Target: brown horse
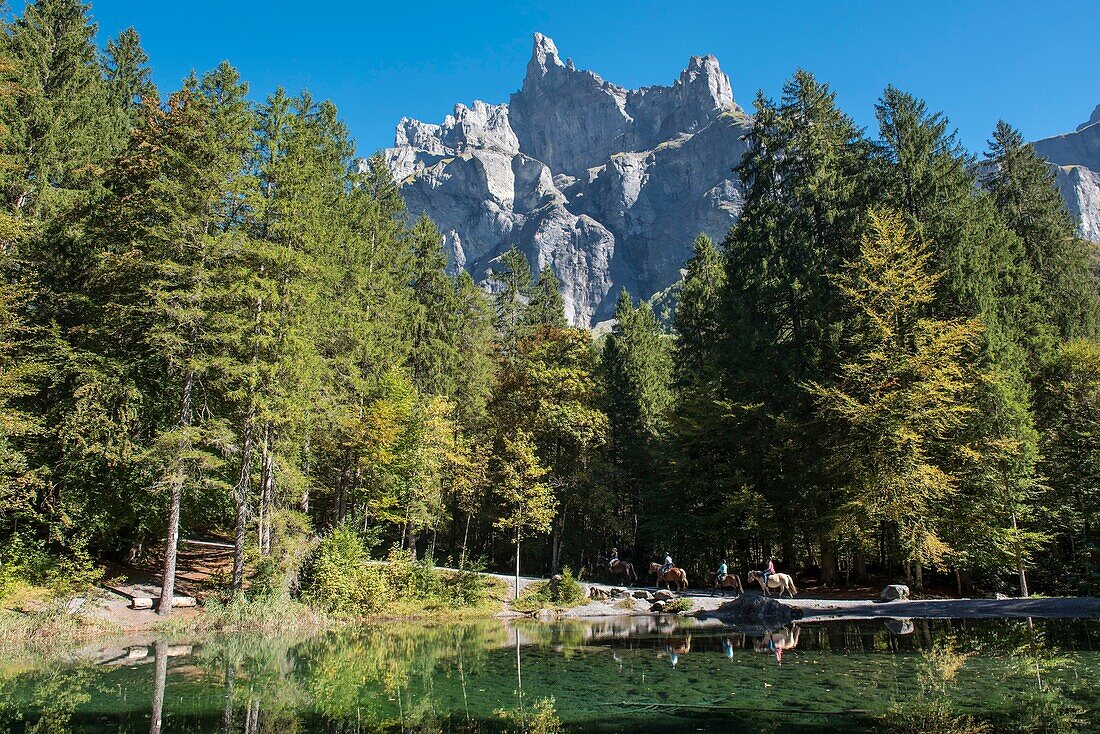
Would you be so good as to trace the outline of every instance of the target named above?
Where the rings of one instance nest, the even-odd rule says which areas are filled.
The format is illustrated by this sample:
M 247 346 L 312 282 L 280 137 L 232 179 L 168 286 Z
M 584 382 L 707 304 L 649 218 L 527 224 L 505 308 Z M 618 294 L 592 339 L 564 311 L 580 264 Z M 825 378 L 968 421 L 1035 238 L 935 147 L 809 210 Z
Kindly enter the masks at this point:
M 736 574 L 728 573 L 720 580 L 715 576 L 715 582 L 712 591 L 712 597 L 715 591 L 720 589 L 724 598 L 727 589 L 733 589 L 736 595 L 740 595 L 744 593 L 743 585 L 739 577 Z
M 649 566 L 649 573 L 655 576 L 655 586 L 659 587 L 661 582 L 665 583 L 667 588 L 671 588 L 674 583 L 678 592 L 686 589 L 688 585 L 688 579 L 686 573 L 683 569 L 673 566 L 667 573 L 661 574 L 662 564 L 651 562 Z
M 622 583 L 629 585 L 631 581 L 637 581 L 637 576 L 632 563 L 616 559 L 614 563 L 609 565 L 609 559 L 602 556 L 598 556 L 598 562 L 607 570 L 612 584 L 616 583 L 620 578 L 623 579 Z

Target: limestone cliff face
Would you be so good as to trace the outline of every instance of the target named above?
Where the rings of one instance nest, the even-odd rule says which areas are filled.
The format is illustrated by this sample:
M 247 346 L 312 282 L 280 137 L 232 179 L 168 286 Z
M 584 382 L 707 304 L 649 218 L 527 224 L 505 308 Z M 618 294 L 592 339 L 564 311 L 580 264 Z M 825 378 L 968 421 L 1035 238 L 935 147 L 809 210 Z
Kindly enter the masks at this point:
M 1098 105 L 1088 121 L 1078 126 L 1075 131 L 1037 141 L 1033 145 L 1036 151 L 1050 162 L 1055 168 L 1057 183 L 1070 211 L 1077 219 L 1081 236 L 1095 242 L 1100 242 L 1100 105 Z
M 738 216 L 742 202 L 734 169 L 744 153 L 749 120 L 734 101 L 729 81 L 713 56 L 693 57 L 674 85 L 628 90 L 561 60 L 552 39 L 535 33 L 533 52 L 521 90 L 512 95 L 507 105 L 460 105 L 438 125 L 403 118 L 396 128 L 395 145 L 385 155 L 413 216 L 426 212 L 439 224 L 452 265 L 468 269 L 480 282 L 486 282 L 493 263 L 513 242 L 525 252 L 535 268 L 551 267 L 562 282 L 567 314 L 572 323 L 586 327 L 610 317 L 620 288 L 646 298 L 676 281 L 696 235 L 703 231 L 720 240 Z
M 620 288 L 626 288 L 636 297 L 648 298 L 675 283 L 700 231 L 720 240 L 738 217 L 743 202 L 735 169 L 747 148 L 743 139 L 751 122 L 734 100 L 729 80 L 713 56 L 692 57 L 673 85 L 628 90 L 561 59 L 553 40 L 537 33 L 522 86 L 505 104 L 458 104 L 440 125 L 405 118 L 397 126 L 394 145 L 385 154 L 413 217 L 426 213 L 438 223 L 452 267 L 468 269 L 480 283 L 487 284 L 494 261 L 514 243 L 526 253 L 534 268 L 551 267 L 561 281 L 568 319 L 578 326 L 590 326 L 611 317 Z M 1075 132 L 1035 142 L 1035 148 L 1055 166 L 1059 186 L 1085 237 L 1100 242 L 1100 105 Z

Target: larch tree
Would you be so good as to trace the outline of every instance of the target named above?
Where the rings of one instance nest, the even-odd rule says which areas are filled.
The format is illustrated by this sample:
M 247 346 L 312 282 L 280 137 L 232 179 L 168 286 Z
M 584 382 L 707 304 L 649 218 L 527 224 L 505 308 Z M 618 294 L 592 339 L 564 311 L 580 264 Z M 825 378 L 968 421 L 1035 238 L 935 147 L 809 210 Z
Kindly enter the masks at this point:
M 513 436 L 501 435 L 489 468 L 493 482 L 494 501 L 498 504 L 498 516 L 494 523 L 495 527 L 506 532 L 513 539 L 515 554 L 515 595 L 518 599 L 520 572 L 520 552 L 522 540 L 529 537 L 547 533 L 551 528 L 555 513 L 555 502 L 552 489 L 544 480 L 547 470 L 542 467 L 536 455 L 530 434 L 521 430 Z
M 810 385 L 819 412 L 837 427 L 829 441 L 835 470 L 846 477 L 846 488 L 838 506 L 845 515 L 841 523 L 857 544 L 872 545 L 875 532 L 883 522 L 895 528 L 904 561 L 927 565 L 939 563 L 947 551 L 937 524 L 954 493 L 957 479 L 938 460 L 940 447 L 957 433 L 971 408 L 965 401 L 974 379 L 969 366 L 981 327 L 977 320 L 939 320 L 929 315 L 938 276 L 930 270 L 930 253 L 910 236 L 900 214 L 881 210 L 870 215 L 870 230 L 862 239 L 859 254 L 834 278 L 853 315 L 851 350 L 834 381 Z

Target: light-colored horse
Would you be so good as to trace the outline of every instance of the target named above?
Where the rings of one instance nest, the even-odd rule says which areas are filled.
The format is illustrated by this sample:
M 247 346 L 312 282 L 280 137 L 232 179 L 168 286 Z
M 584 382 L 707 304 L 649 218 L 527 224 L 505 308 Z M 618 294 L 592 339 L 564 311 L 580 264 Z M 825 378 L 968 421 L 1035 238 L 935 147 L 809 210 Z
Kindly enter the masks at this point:
M 780 597 L 785 593 L 789 594 L 790 598 L 794 598 L 794 595 L 798 593 L 792 577 L 784 573 L 774 573 L 770 574 L 765 585 L 763 573 L 755 570 L 749 572 L 747 579 L 750 584 L 754 581 L 758 582 L 766 597 L 770 595 L 770 590 L 777 590 Z
M 662 574 L 662 565 L 652 561 L 649 566 L 649 573 L 655 576 L 655 586 L 659 587 L 661 582 L 664 582 L 669 589 L 674 583 L 678 592 L 685 590 L 688 585 L 688 579 L 686 573 L 683 569 L 674 566 L 668 571 Z
M 781 666 L 783 653 L 788 650 L 793 649 L 798 645 L 800 633 L 800 626 L 796 623 L 789 629 L 785 628 L 765 634 L 763 638 L 754 641 L 754 649 L 758 652 L 774 652 L 777 662 Z

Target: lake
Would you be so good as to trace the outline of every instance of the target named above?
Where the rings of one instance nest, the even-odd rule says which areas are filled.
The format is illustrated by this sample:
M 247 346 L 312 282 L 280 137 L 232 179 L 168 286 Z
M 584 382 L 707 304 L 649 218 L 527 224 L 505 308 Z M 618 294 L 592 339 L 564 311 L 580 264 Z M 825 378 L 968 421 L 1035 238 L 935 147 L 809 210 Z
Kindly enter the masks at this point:
M 611 618 L 557 623 L 486 621 L 474 624 L 388 623 L 298 637 L 213 636 L 201 639 L 130 639 L 92 645 L 74 654 L 5 647 L 0 665 L 0 731 L 21 732 L 488 732 L 739 732 L 980 731 L 977 722 L 989 722 L 989 731 L 1093 731 L 1100 725 L 1100 622 L 1093 620 L 892 620 L 810 623 L 784 628 L 732 627 L 680 618 Z

